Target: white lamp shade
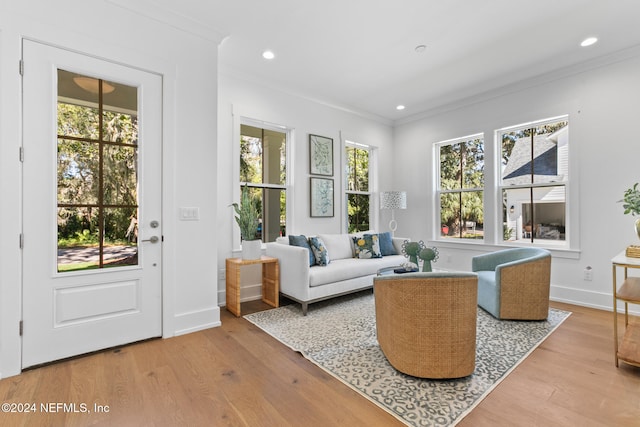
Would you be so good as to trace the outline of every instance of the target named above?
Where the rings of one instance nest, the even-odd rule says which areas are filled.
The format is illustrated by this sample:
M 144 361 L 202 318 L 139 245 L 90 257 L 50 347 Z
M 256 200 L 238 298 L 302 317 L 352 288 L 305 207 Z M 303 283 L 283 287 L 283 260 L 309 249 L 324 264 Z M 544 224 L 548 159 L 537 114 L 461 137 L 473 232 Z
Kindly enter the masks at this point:
M 407 209 L 406 198 L 406 191 L 386 191 L 380 193 L 380 205 L 381 209 Z

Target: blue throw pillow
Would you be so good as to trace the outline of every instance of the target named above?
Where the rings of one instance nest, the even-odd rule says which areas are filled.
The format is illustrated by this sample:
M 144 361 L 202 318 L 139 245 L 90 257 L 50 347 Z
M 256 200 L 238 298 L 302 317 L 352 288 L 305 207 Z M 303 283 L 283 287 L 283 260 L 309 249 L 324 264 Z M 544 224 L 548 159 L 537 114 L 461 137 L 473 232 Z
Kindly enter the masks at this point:
M 353 237 L 354 244 L 355 248 L 355 258 L 365 259 L 372 258 L 381 258 L 382 256 L 379 243 L 379 238 L 377 234 L 366 234 L 361 237 Z
M 330 260 L 329 255 L 327 249 L 322 240 L 316 237 L 309 238 L 309 242 L 316 259 L 316 264 L 321 266 L 325 266 L 329 264 Z
M 382 256 L 397 255 L 398 253 L 394 245 L 393 246 L 392 236 L 390 232 L 379 233 L 379 238 L 380 248 Z
M 309 253 L 309 265 L 311 266 L 315 265 L 316 261 L 314 254 L 309 244 L 307 237 L 304 235 L 294 236 L 296 235 L 289 235 L 289 245 L 303 247 L 307 249 Z

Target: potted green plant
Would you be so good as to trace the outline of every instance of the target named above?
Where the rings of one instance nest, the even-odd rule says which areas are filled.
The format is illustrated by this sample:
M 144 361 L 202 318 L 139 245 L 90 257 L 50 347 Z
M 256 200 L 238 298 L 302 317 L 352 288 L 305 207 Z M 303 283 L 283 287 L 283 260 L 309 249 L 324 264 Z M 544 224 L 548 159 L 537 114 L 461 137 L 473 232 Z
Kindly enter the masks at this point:
M 633 216 L 640 215 L 640 191 L 638 188 L 639 183 L 635 183 L 633 186 L 625 191 L 623 199 L 618 202 L 623 203 L 624 214 L 630 214 Z M 640 239 L 640 217 L 635 222 L 635 229 L 638 236 Z
M 261 247 L 262 241 L 257 238 L 259 223 L 259 215 L 256 201 L 251 195 L 248 186 L 244 185 L 241 192 L 241 199 L 239 204 L 237 203 L 232 204 L 236 214 L 235 219 L 239 227 L 242 241 L 242 259 L 259 259 L 261 255 Z

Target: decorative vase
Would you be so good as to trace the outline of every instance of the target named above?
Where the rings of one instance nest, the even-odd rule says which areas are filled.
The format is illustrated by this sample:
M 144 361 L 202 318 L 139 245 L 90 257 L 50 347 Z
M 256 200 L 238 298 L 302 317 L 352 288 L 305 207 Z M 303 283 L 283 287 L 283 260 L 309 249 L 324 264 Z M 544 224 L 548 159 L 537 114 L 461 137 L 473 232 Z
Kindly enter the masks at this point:
M 634 224 L 636 234 L 640 239 L 640 218 L 637 218 Z
M 261 257 L 262 241 L 259 239 L 255 240 L 242 240 L 242 259 L 249 260 L 253 260 L 260 259 Z

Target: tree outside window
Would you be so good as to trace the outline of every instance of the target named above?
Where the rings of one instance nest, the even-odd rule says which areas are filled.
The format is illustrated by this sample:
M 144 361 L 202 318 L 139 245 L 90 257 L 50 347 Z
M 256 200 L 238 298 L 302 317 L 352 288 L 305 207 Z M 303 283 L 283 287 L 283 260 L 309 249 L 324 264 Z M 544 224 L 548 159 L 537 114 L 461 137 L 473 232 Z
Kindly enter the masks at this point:
M 347 170 L 346 177 L 347 181 L 346 190 L 347 214 L 348 222 L 347 227 L 349 233 L 361 231 L 365 231 L 370 229 L 370 203 L 371 199 L 370 182 L 370 148 L 359 144 L 347 143 L 345 151 Z
M 287 134 L 280 131 L 256 127 L 242 124 L 240 135 L 240 186 L 248 185 L 252 195 L 258 201 L 259 221 L 259 237 L 265 242 L 273 242 L 277 237 L 286 235 L 286 146 Z
M 440 214 L 440 237 L 444 239 L 483 239 L 484 231 L 484 215 L 483 200 L 485 180 L 484 173 L 484 142 L 482 134 L 468 137 L 455 139 L 437 144 L 438 149 L 437 153 L 439 165 L 439 186 L 438 191 Z

